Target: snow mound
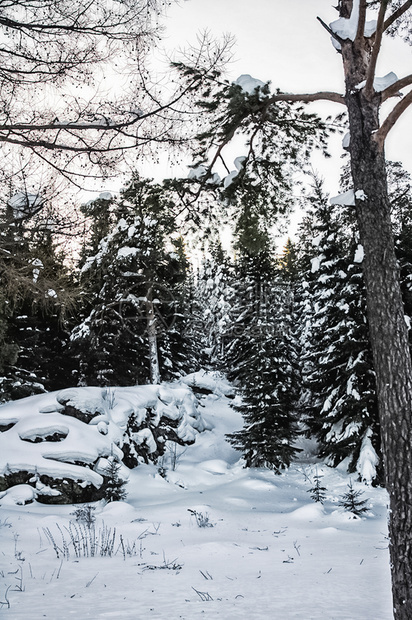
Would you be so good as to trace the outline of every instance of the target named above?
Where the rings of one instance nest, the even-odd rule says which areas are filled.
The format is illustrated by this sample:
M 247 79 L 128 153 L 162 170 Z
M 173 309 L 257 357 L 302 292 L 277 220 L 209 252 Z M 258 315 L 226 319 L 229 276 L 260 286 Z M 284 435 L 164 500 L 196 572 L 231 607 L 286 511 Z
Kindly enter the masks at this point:
M 289 515 L 291 519 L 295 520 L 308 521 L 316 521 L 323 517 L 325 513 L 323 506 L 319 503 L 310 503 L 312 504 L 307 504 L 293 511 Z
M 0 407 L 0 488 L 6 489 L 22 482 L 41 498 L 51 501 L 51 497 L 61 495 L 57 503 L 62 503 L 65 496 L 72 501 L 88 501 L 92 498 L 99 500 L 111 459 L 119 463 L 119 476 L 127 480 L 129 468 L 156 458 L 164 452 L 166 441 L 171 440 L 183 445 L 194 443 L 197 432 L 203 431 L 207 427 L 197 408 L 198 401 L 189 386 L 183 383 L 120 388 L 99 388 L 95 387 L 73 388 L 8 403 Z
M 36 490 L 31 486 L 27 484 L 20 484 L 13 487 L 1 493 L 0 492 L 1 506 L 12 505 L 25 505 L 33 502 L 37 495 Z
M 221 373 L 213 371 L 207 371 L 201 370 L 187 375 L 181 379 L 181 382 L 191 387 L 194 392 L 213 394 L 220 396 L 225 396 L 230 398 L 234 397 L 234 388 Z

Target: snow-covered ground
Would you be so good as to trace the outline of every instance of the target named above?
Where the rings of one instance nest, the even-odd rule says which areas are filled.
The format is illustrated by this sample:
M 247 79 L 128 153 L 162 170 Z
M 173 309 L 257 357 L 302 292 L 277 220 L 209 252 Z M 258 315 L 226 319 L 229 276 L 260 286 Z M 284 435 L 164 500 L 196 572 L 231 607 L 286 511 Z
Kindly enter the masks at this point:
M 225 440 L 224 435 L 241 427 L 241 417 L 230 408 L 228 398 L 214 394 L 203 398 L 203 416 L 211 429 L 199 434 L 194 445 L 177 449 L 177 464 L 174 471 L 169 467 L 165 480 L 154 465 L 141 465 L 131 472 L 127 501 L 95 505 L 95 534 L 104 540 L 104 548 L 109 555 L 91 557 L 85 542 L 76 551 L 72 542 L 81 527 L 85 541 L 90 542 L 87 526 L 79 526 L 72 513 L 78 507 L 39 504 L 15 505 L 8 493 L 0 501 L 0 616 L 8 620 L 49 618 L 63 620 L 71 618 L 188 620 L 222 618 L 329 620 L 388 620 L 392 617 L 386 515 L 387 496 L 384 490 L 370 488 L 354 482 L 355 488 L 362 489 L 370 510 L 363 518 L 355 518 L 338 506 L 339 497 L 347 490 L 348 474 L 318 464 L 307 453 L 284 474 L 278 476 L 267 470 L 244 469 L 237 453 Z M 312 501 L 308 490 L 316 472 L 323 476 L 322 483 L 327 489 L 327 498 L 323 506 Z M 58 558 L 50 537 L 60 549 Z

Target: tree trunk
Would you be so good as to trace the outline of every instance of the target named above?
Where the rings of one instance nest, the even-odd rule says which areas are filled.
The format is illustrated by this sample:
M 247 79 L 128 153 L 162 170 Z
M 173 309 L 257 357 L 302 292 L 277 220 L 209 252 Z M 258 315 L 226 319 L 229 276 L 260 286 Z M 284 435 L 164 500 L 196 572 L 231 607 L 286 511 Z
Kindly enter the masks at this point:
M 370 338 L 376 374 L 378 404 L 387 488 L 390 498 L 390 519 L 389 523 L 393 602 L 396 620 L 410 620 L 412 616 L 412 549 L 411 538 L 412 516 L 412 430 L 411 425 L 412 401 L 412 366 L 391 223 L 386 174 L 385 158 L 383 148 L 373 137 L 379 125 L 380 94 L 374 92 L 367 100 L 363 90 L 355 87 L 365 79 L 370 50 L 368 40 L 361 36 L 360 41 L 346 41 L 342 46 L 346 83 L 346 102 L 349 114 L 351 167 L 356 199 L 356 212 L 359 225 L 360 241 L 364 249 L 363 266 L 367 297 Z
M 151 287 L 147 293 L 146 302 L 147 329 L 149 348 L 150 374 L 151 384 L 160 384 L 161 380 L 158 353 L 156 319 L 153 300 L 153 291 Z

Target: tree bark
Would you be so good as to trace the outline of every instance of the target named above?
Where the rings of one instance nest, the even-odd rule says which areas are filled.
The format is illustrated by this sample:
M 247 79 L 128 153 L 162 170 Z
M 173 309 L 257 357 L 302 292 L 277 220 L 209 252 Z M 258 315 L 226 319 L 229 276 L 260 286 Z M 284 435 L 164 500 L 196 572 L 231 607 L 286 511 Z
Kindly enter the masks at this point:
M 151 384 L 160 384 L 161 380 L 158 353 L 156 319 L 153 298 L 153 292 L 152 287 L 148 291 L 146 299 L 147 335 L 148 333 L 150 370 L 150 378 Z
M 363 266 L 367 297 L 370 338 L 376 374 L 378 402 L 387 490 L 390 497 L 390 517 L 389 524 L 393 603 L 396 620 L 410 620 L 412 616 L 412 543 L 411 537 L 412 517 L 412 367 L 392 229 L 386 175 L 385 157 L 382 143 L 375 138 L 379 125 L 379 112 L 382 94 L 373 91 L 367 96 L 364 89 L 359 89 L 355 86 L 366 79 L 371 50 L 371 42 L 362 35 L 354 41 L 346 40 L 342 46 L 342 52 L 346 84 L 346 94 L 345 99 L 349 114 L 351 167 L 356 199 L 356 213 L 359 225 L 360 241 L 364 249 Z

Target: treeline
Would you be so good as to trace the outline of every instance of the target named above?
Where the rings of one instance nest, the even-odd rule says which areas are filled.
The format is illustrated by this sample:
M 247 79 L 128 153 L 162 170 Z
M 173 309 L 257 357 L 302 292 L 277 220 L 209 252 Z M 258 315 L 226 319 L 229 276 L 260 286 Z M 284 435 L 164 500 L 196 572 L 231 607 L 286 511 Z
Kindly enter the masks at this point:
M 77 238 L 78 259 L 69 261 L 60 243 L 61 229 L 38 197 L 16 194 L 5 200 L 0 223 L 0 372 L 0 400 L 4 401 L 76 385 L 123 386 L 168 381 L 202 367 L 221 370 L 238 387 L 240 397 L 233 406 L 244 416 L 244 427 L 228 439 L 242 454 L 247 466 L 266 466 L 277 472 L 289 465 L 299 451 L 295 440 L 301 435 L 316 439 L 318 454 L 333 466 L 343 464 L 365 481 L 377 484 L 383 480 L 374 368 L 369 342 L 365 292 L 362 273 L 363 249 L 358 240 L 351 205 L 331 204 L 315 176 L 295 244 L 289 241 L 280 256 L 273 239 L 270 219 L 259 204 L 238 204 L 232 219 L 232 252 L 226 253 L 212 227 L 204 236 L 197 234 L 202 261 L 194 265 L 186 246 L 190 233 L 179 216 L 179 203 L 170 187 L 135 176 L 117 198 L 106 194 L 82 207 L 83 231 Z M 389 165 L 394 225 L 406 313 L 412 316 L 412 229 L 410 179 L 398 163 Z

